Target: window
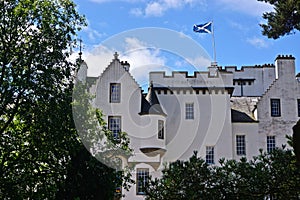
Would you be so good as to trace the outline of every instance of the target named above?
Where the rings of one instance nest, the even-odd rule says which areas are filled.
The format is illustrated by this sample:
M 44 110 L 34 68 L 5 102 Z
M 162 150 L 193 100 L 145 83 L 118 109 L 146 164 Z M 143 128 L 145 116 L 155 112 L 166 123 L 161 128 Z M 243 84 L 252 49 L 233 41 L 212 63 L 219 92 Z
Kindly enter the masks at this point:
M 214 164 L 214 147 L 212 146 L 206 146 L 206 163 L 209 164 Z
M 186 119 L 194 119 L 194 104 L 192 103 L 186 103 L 185 107 L 185 111 Z
M 137 169 L 136 180 L 136 184 L 137 182 L 136 187 L 137 187 L 136 190 L 137 195 L 141 195 L 145 194 L 145 187 L 148 180 L 149 174 L 149 169 L 143 168 L 139 168 Z
M 273 117 L 277 117 L 281 116 L 280 100 L 281 99 L 271 99 L 271 116 Z
M 237 135 L 236 138 L 236 151 L 237 155 L 246 155 L 246 148 L 245 139 L 245 135 Z
M 297 100 L 298 113 L 298 117 L 300 117 L 300 99 Z
M 120 103 L 121 93 L 121 87 L 120 83 L 111 83 L 110 86 L 110 103 Z
M 110 131 L 112 131 L 114 137 L 117 138 L 118 138 L 118 135 L 121 131 L 121 117 L 119 116 L 109 116 L 108 119 L 108 127 Z
M 267 152 L 269 153 L 273 150 L 275 149 L 275 143 L 276 145 L 275 140 L 275 136 L 267 136 Z
M 162 120 L 158 120 L 158 139 L 164 139 L 164 121 Z

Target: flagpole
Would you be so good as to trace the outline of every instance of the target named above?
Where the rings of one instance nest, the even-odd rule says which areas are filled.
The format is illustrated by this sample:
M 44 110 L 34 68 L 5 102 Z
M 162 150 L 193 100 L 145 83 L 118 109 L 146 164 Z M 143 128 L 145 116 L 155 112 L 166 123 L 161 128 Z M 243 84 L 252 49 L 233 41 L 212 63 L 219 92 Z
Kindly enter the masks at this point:
M 212 20 L 212 36 L 213 50 L 213 59 L 215 66 L 217 64 L 216 57 L 216 51 L 215 44 L 214 29 L 214 23 Z

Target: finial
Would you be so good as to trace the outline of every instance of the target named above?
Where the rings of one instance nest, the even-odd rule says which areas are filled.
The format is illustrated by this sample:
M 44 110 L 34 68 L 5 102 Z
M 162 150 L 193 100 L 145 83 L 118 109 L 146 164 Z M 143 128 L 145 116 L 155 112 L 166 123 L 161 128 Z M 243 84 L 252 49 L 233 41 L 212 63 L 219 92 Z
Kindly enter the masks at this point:
M 117 54 L 119 53 L 115 52 L 114 56 L 114 60 L 115 58 L 117 60 L 119 55 Z

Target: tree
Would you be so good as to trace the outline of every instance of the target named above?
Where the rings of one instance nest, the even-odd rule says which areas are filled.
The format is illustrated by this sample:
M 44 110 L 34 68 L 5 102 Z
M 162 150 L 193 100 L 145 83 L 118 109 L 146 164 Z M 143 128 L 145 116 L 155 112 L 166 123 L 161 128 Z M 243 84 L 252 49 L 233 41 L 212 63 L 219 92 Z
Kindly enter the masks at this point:
M 177 161 L 171 164 L 163 171 L 163 175 L 161 179 L 150 180 L 146 189 L 147 200 L 158 199 L 233 199 L 263 200 L 267 198 L 272 199 L 299 199 L 300 195 L 299 187 L 300 181 L 299 170 L 295 164 L 295 157 L 291 150 L 280 149 L 276 149 L 269 153 L 260 152 L 262 153 L 248 162 L 244 157 L 240 161 L 220 159 L 220 166 L 210 166 L 206 164 L 204 160 L 194 155 L 187 161 Z
M 66 165 L 69 161 L 69 154 L 78 145 L 76 132 L 71 113 L 72 90 L 73 86 L 72 79 L 77 65 L 68 61 L 69 53 L 67 49 L 70 43 L 76 42 L 76 33 L 85 23 L 84 18 L 76 12 L 75 6 L 71 1 L 51 0 L 36 0 L 32 1 L 24 0 L 5 0 L 0 2 L 0 115 L 0 145 L 0 199 L 37 199 L 54 198 L 57 188 L 61 181 L 65 179 Z
M 76 41 L 75 37 L 78 30 L 85 25 L 84 18 L 78 14 L 75 8 L 75 4 L 68 0 L 57 0 L 53 1 L 47 0 L 42 1 L 38 0 L 31 1 L 27 0 L 4 0 L 0 2 L 1 15 L 0 18 L 0 86 L 1 93 L 0 100 L 0 114 L 1 118 L 0 125 L 0 133 L 3 134 L 14 119 L 17 113 L 26 112 L 28 108 L 37 105 L 37 102 L 47 101 L 56 94 L 58 90 L 61 90 L 69 85 L 75 68 L 74 64 L 68 61 L 69 52 L 66 50 L 70 44 Z
M 69 0 L 5 0 L 0 2 L 0 107 L 0 191 L 0 199 L 67 199 L 72 198 L 89 199 L 98 198 L 113 199 L 117 184 L 129 177 L 123 172 L 117 172 L 97 161 L 84 147 L 78 135 L 78 130 L 75 126 L 72 111 L 72 95 L 74 88 L 74 77 L 79 64 L 70 62 L 68 48 L 70 44 L 76 44 L 76 34 L 85 24 L 84 17 L 78 14 L 74 3 Z M 125 146 L 130 141 L 126 138 L 116 145 Z M 99 118 L 97 122 L 104 125 L 103 119 Z
M 180 200 L 187 199 L 191 200 L 202 199 L 213 199 L 208 191 L 210 186 L 211 173 L 211 169 L 208 164 L 206 164 L 204 160 L 198 157 L 196 151 L 193 156 L 187 161 L 177 161 L 170 164 L 163 172 L 162 178 L 153 180 L 149 179 L 148 185 L 146 186 L 146 190 L 147 200 L 165 199 Z
M 96 199 L 111 200 L 117 197 L 121 197 L 121 188 L 118 193 L 115 189 L 123 187 L 128 188 L 133 181 L 131 179 L 131 174 L 125 169 L 118 168 L 118 159 L 115 163 L 115 158 L 113 154 L 106 157 L 105 153 L 108 151 L 118 152 L 116 149 L 122 148 L 129 156 L 132 150 L 129 147 L 129 140 L 126 133 L 119 133 L 119 137 L 115 138 L 113 133 L 107 128 L 107 124 L 104 120 L 104 116 L 101 111 L 92 107 L 90 103 L 93 97 L 87 92 L 87 84 L 77 80 L 74 89 L 72 106 L 73 104 L 73 118 L 76 125 L 77 132 L 80 136 L 80 144 L 78 149 L 70 153 L 70 161 L 65 169 L 67 170 L 66 177 L 58 192 L 56 199 Z M 107 166 L 104 159 L 104 158 L 108 158 L 109 162 Z M 117 166 L 116 169 L 112 167 Z
M 274 6 L 274 11 L 270 12 L 267 12 L 263 14 L 263 18 L 267 20 L 267 24 L 260 24 L 260 25 L 263 29 L 262 33 L 270 38 L 277 39 L 282 36 L 294 33 L 295 30 L 300 30 L 300 1 L 298 0 L 257 0 L 259 1 L 263 1 L 267 3 L 269 3 Z

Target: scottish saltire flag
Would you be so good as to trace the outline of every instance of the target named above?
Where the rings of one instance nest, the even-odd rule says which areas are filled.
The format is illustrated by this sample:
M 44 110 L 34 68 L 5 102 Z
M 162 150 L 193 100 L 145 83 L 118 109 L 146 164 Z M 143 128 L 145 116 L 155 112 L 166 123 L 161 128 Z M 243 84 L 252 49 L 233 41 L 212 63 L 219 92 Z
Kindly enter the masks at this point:
M 194 32 L 203 33 L 212 33 L 212 22 L 208 22 L 204 24 L 200 24 L 198 25 L 194 24 L 193 29 Z

